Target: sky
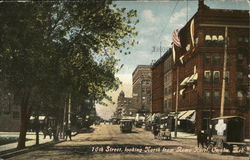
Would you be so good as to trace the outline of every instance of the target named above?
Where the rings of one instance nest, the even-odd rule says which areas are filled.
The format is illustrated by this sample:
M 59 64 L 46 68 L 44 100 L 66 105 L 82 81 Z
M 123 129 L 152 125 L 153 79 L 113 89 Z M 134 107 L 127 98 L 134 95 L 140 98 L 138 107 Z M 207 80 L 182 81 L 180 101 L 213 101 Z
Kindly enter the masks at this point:
M 109 95 L 111 95 L 115 104 L 113 104 L 106 102 L 109 106 L 96 105 L 97 114 L 105 119 L 109 119 L 115 110 L 117 105 L 116 103 L 118 95 L 122 89 L 125 93 L 125 97 L 131 97 L 132 93 L 132 73 L 137 65 L 150 65 L 154 61 L 160 58 L 170 46 L 172 39 L 172 35 L 173 31 L 177 29 L 181 29 L 190 18 L 197 12 L 198 6 L 198 0 L 166 0 L 162 1 L 116 1 L 117 6 L 129 10 L 133 9 L 137 10 L 137 17 L 140 22 L 136 26 L 136 30 L 138 31 L 138 35 L 135 39 L 140 43 L 130 49 L 131 55 L 125 55 L 117 54 L 116 58 L 120 59 L 119 65 L 124 65 L 120 72 L 115 75 L 119 77 L 122 82 L 122 84 L 118 90 L 114 92 L 110 92 Z M 247 0 L 204 0 L 206 5 L 213 9 L 224 9 L 245 10 L 249 10 L 250 6 L 250 2 Z M 160 53 L 159 49 L 161 45 L 162 50 Z

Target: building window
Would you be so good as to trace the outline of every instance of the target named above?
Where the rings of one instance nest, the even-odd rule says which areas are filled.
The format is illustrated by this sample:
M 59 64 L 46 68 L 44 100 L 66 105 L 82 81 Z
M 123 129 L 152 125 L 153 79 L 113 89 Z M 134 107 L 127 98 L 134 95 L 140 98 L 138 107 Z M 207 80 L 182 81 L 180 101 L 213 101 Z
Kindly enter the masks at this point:
M 221 63 L 221 55 L 217 53 L 215 54 L 214 55 L 213 60 L 213 64 L 216 65 L 220 65 Z
M 228 71 L 226 71 L 226 75 L 225 80 L 226 83 L 229 83 L 230 72 Z
M 204 71 L 204 82 L 206 83 L 210 83 L 211 81 L 211 72 L 209 71 Z
M 220 71 L 214 71 L 213 74 L 213 82 L 214 84 L 218 84 L 220 80 Z
M 230 92 L 226 91 L 225 90 L 224 99 L 225 104 L 229 104 L 229 99 L 230 101 L 229 97 L 229 93 Z
M 19 113 L 20 112 L 14 111 L 13 114 L 13 119 L 19 119 L 20 118 Z
M 243 72 L 237 72 L 237 80 L 238 82 L 242 82 L 243 80 Z
M 237 94 L 237 100 L 239 105 L 242 105 L 243 103 L 243 92 L 242 91 L 238 91 Z
M 211 104 L 211 91 L 209 90 L 204 90 L 204 103 L 207 104 Z
M 212 44 L 212 39 L 210 35 L 205 35 L 205 45 L 207 46 L 211 46 Z
M 242 63 L 243 62 L 243 58 L 244 58 L 242 53 L 240 53 L 237 55 L 237 59 L 238 63 Z
M 214 90 L 213 93 L 213 104 L 214 104 L 218 105 L 220 100 L 219 96 L 220 98 L 220 94 L 219 90 Z
M 224 39 L 223 35 L 219 35 L 218 38 L 218 46 L 223 46 L 224 44 Z
M 206 65 L 210 65 L 211 63 L 211 55 L 209 53 L 205 53 L 204 58 L 205 63 Z

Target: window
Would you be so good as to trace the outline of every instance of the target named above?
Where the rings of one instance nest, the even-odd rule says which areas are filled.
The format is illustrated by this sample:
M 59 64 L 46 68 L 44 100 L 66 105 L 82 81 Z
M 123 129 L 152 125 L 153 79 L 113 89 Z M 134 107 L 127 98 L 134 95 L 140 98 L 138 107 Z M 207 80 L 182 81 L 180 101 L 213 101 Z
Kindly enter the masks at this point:
M 219 90 L 214 90 L 213 95 L 213 104 L 214 104 L 218 105 L 220 100 L 219 96 L 220 98 L 220 94 Z
M 239 63 L 242 63 L 243 61 L 243 54 L 239 53 L 237 56 L 237 59 Z
M 223 46 L 224 42 L 224 37 L 221 35 L 219 35 L 218 38 L 218 46 Z
M 242 91 L 238 91 L 237 94 L 237 100 L 239 105 L 242 105 L 243 103 L 243 92 Z
M 226 75 L 225 80 L 226 83 L 229 83 L 229 79 L 230 75 L 229 77 L 230 73 L 229 71 L 226 71 Z
M 212 39 L 210 35 L 205 35 L 205 45 L 207 46 L 211 46 L 212 42 Z
M 243 82 L 243 72 L 237 72 L 237 80 L 241 82 L 242 80 Z
M 210 83 L 211 81 L 211 72 L 209 71 L 204 71 L 204 82 L 206 83 Z
M 213 83 L 218 84 L 220 80 L 220 71 L 214 71 L 213 74 Z
M 205 64 L 207 64 L 207 65 L 211 64 L 211 55 L 209 53 L 205 53 L 204 58 Z
M 206 104 L 210 104 L 211 102 L 211 91 L 209 90 L 204 90 L 204 103 Z
M 213 64 L 216 65 L 220 65 L 221 63 L 221 55 L 217 53 L 215 54 L 214 55 L 213 60 Z
M 225 90 L 224 99 L 225 104 L 229 104 L 229 99 L 230 101 L 229 97 L 229 93 L 230 92 L 226 91 Z
M 14 111 L 13 114 L 13 119 L 19 119 L 20 118 L 19 113 L 20 112 Z

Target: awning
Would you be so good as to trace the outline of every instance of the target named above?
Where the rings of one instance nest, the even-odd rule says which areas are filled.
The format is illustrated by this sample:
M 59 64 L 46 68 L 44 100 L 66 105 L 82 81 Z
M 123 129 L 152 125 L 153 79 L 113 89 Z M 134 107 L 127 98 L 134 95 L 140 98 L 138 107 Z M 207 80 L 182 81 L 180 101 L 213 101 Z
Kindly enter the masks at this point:
M 185 86 L 188 81 L 190 77 L 186 77 L 181 83 L 180 85 L 183 86 Z
M 185 90 L 186 89 L 181 89 L 180 91 L 180 95 L 183 95 L 183 93 Z
M 189 120 L 193 114 L 194 114 L 195 110 L 189 110 L 185 112 L 186 113 L 182 115 L 179 119 L 182 120 Z
M 40 120 L 44 120 L 45 118 L 45 116 L 39 116 L 38 119 Z M 34 120 L 35 118 L 36 117 L 32 116 L 31 115 L 30 120 Z
M 191 76 L 190 77 L 187 82 L 187 83 L 191 83 L 198 79 L 198 73 L 196 73 Z
M 188 111 L 181 111 L 180 113 L 179 111 L 178 118 L 179 120 L 180 118 L 181 117 Z
M 225 38 L 221 35 L 219 35 L 218 38 L 219 41 L 223 41 L 224 39 Z
M 206 35 L 205 38 L 205 40 L 212 40 L 210 35 Z

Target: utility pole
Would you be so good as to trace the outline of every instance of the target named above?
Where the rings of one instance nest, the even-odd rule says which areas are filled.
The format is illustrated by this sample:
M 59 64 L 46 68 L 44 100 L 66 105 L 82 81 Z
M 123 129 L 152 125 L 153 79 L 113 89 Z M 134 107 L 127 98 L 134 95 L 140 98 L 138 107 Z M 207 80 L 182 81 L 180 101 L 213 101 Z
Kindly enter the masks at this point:
M 221 118 L 224 114 L 224 103 L 225 97 L 224 99 L 225 93 L 225 83 L 226 73 L 227 57 L 227 48 L 228 40 L 227 42 L 228 38 L 228 28 L 226 25 L 225 30 L 225 37 L 224 52 L 224 59 L 223 68 L 223 72 L 222 87 L 221 99 L 220 114 Z
M 177 138 L 177 130 L 178 116 L 178 112 L 177 114 L 178 110 L 178 97 L 179 83 L 179 68 L 177 63 L 177 76 L 176 80 L 177 78 L 176 83 L 176 101 L 175 116 L 175 138 Z

